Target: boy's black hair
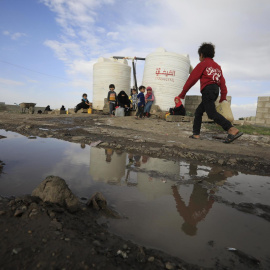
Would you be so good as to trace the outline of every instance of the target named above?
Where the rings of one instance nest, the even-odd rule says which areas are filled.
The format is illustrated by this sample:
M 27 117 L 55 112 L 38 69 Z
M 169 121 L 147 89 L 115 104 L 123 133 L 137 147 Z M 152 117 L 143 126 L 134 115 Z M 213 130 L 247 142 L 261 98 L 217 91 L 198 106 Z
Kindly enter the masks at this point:
M 87 96 L 87 94 L 85 92 L 82 96 L 83 98 L 83 96 Z
M 210 57 L 208 58 L 214 58 L 215 54 L 215 45 L 211 44 L 213 43 L 209 43 L 203 42 L 205 43 L 202 43 L 198 50 L 199 57 L 202 54 L 204 58 Z
M 114 88 L 115 90 L 115 85 L 114 84 L 110 84 L 109 87 L 110 88 Z
M 139 87 L 139 90 L 144 89 L 146 89 L 146 87 L 142 85 Z

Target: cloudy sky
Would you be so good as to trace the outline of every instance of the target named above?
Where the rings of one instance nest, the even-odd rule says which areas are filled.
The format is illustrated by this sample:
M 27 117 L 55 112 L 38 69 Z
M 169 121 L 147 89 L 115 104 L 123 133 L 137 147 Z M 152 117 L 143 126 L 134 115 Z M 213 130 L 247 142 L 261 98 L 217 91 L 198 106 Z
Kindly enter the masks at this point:
M 54 108 L 58 108 L 63 104 L 67 107 L 74 107 L 80 100 L 82 92 L 87 92 L 91 100 L 92 92 L 92 83 L 93 65 L 100 56 L 108 57 L 114 55 L 137 56 L 144 57 L 159 47 L 163 47 L 168 51 L 189 54 L 193 66 L 198 65 L 197 49 L 201 43 L 210 41 L 216 45 L 216 53 L 215 60 L 222 66 L 229 93 L 232 97 L 232 108 L 236 118 L 243 116 L 255 115 L 257 96 L 270 96 L 270 0 L 203 0 L 93 0 L 0 0 L 0 100 L 10 104 L 24 102 L 36 102 L 38 106 L 45 106 L 49 104 Z M 143 62 L 138 64 L 138 83 L 142 82 Z M 189 95 L 200 95 L 198 84 L 189 91 Z

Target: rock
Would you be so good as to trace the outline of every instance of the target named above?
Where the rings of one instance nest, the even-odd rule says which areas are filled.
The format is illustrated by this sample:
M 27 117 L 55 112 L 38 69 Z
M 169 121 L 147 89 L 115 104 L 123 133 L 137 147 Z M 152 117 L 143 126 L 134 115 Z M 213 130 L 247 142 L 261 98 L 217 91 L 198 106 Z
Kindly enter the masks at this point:
M 73 136 L 72 139 L 74 141 L 79 141 L 84 139 L 86 137 L 82 136 Z
M 156 259 L 153 257 L 149 257 L 148 260 L 150 262 L 152 262 Z
M 93 208 L 97 210 L 106 209 L 107 207 L 107 202 L 105 198 L 102 193 L 98 192 L 97 192 L 88 200 L 87 204 L 88 206 L 92 206 Z
M 94 246 L 99 247 L 101 247 L 101 243 L 97 240 L 95 240 L 92 242 Z
M 24 212 L 25 211 L 21 209 L 17 209 L 14 214 L 14 217 L 18 217 L 22 216 L 22 215 Z
M 65 207 L 70 211 L 73 212 L 77 211 L 79 208 L 79 201 L 77 197 L 73 194 L 67 185 L 64 179 L 61 178 L 56 176 L 49 176 L 44 180 L 43 180 L 39 186 L 32 192 L 32 196 L 40 197 L 39 198 L 43 200 L 41 201 L 55 203 Z
M 12 250 L 12 254 L 18 255 L 17 254 L 22 251 L 22 248 L 15 248 Z
M 218 160 L 218 164 L 223 165 L 224 164 L 224 160 L 220 159 Z
M 62 231 L 63 226 L 62 225 L 62 224 L 55 219 L 54 220 L 50 222 L 50 227 L 52 227 L 56 228 L 56 230 Z
M 128 254 L 125 254 L 127 253 L 121 250 L 118 250 L 117 253 L 118 256 L 122 256 L 124 259 L 129 257 L 126 255 Z
M 173 265 L 169 262 L 168 261 L 165 265 L 165 268 L 169 270 L 175 269 L 174 265 Z
M 34 209 L 30 212 L 29 216 L 30 218 L 38 214 L 38 209 Z

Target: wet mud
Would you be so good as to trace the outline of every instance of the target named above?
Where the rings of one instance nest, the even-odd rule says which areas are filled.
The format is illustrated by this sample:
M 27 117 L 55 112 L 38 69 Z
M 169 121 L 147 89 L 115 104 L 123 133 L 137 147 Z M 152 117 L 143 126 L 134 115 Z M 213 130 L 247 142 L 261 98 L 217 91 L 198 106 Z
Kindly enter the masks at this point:
M 270 187 L 267 138 L 255 141 L 246 139 L 228 149 L 221 142 L 213 139 L 211 134 L 207 133 L 202 141 L 191 145 L 181 137 L 165 135 L 176 127 L 168 127 L 165 131 L 162 122 L 159 132 L 149 134 L 144 131 L 148 128 L 142 122 L 140 128 L 119 127 L 118 119 L 113 120 L 100 116 L 93 118 L 77 116 L 73 118 L 37 118 L 28 120 L 20 126 L 5 122 L 0 122 L 0 126 L 19 133 L 1 131 L 0 135 L 4 137 L 0 142 L 0 169 L 0 186 L 1 194 L 0 209 L 1 231 L 5 231 L 2 253 L 3 269 L 13 269 L 16 264 L 20 265 L 20 269 L 55 269 L 59 268 L 98 269 L 268 269 L 270 265 L 268 235 L 270 208 L 268 198 Z M 27 197 L 21 199 L 17 197 L 29 193 L 49 174 L 58 175 L 66 180 L 71 189 L 81 200 L 81 210 L 77 213 L 71 213 L 64 208 Z M 86 207 L 86 202 L 97 190 L 103 193 L 114 213 L 118 213 L 120 218 L 115 218 Z M 33 203 L 37 209 L 38 215 L 29 217 Z M 190 126 L 181 127 L 181 132 L 186 135 Z M 88 146 L 100 140 L 102 142 L 95 147 Z M 247 144 L 251 149 L 240 151 Z M 211 151 L 202 143 L 203 141 L 211 147 Z M 160 124 L 157 118 L 155 124 Z

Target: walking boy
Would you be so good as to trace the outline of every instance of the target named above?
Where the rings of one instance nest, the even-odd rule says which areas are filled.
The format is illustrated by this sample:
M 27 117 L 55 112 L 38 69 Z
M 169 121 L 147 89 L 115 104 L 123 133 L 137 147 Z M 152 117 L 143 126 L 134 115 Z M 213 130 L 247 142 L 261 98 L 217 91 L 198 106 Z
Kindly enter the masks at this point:
M 140 86 L 139 89 L 140 93 L 137 96 L 138 102 L 139 100 L 138 105 L 138 109 L 136 115 L 135 119 L 136 118 L 137 120 L 139 115 L 141 119 L 144 113 L 145 99 L 144 94 L 145 90 L 145 86 Z
M 113 116 L 113 112 L 115 109 L 115 108 L 117 101 L 117 96 L 115 91 L 113 90 L 115 90 L 115 86 L 114 84 L 110 84 L 109 86 L 109 90 L 110 89 L 108 93 L 107 100 L 109 104 L 110 113 L 111 117 Z
M 195 139 L 200 139 L 200 133 L 203 113 L 206 112 L 209 118 L 214 120 L 218 124 L 226 131 L 228 132 L 228 136 L 224 142 L 229 143 L 240 137 L 243 133 L 236 128 L 232 126 L 231 122 L 229 121 L 216 111 L 215 102 L 217 100 L 219 93 L 219 87 L 221 90 L 221 96 L 219 101 L 220 103 L 224 100 L 226 100 L 227 93 L 227 89 L 221 68 L 213 59 L 215 55 L 215 46 L 211 43 L 202 43 L 198 50 L 199 57 L 200 63 L 194 68 L 184 86 L 182 91 L 179 96 L 180 99 L 184 99 L 186 94 L 193 85 L 200 79 L 200 88 L 202 95 L 202 101 L 197 108 L 195 112 L 195 116 L 193 126 L 193 134 L 189 137 Z
M 91 104 L 88 100 L 87 98 L 87 94 L 85 92 L 82 96 L 82 100 L 81 100 L 82 102 L 78 104 L 77 105 L 74 111 L 76 114 L 77 112 L 77 111 L 83 108 L 83 109 L 87 109 L 89 108 Z

